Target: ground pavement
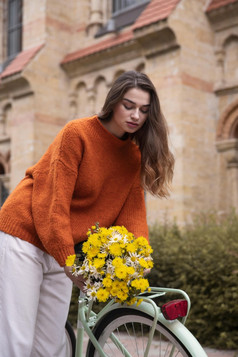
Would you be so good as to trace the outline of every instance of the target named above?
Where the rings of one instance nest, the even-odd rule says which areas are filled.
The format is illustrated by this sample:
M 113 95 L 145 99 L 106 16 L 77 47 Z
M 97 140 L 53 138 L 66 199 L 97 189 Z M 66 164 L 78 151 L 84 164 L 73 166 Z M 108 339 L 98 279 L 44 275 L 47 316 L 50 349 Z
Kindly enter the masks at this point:
M 204 348 L 204 349 L 206 352 L 208 356 L 209 357 L 238 357 L 238 351 L 227 351 L 219 350 L 208 348 Z
M 227 350 L 219 350 L 205 347 L 204 349 L 207 354 L 208 357 L 238 357 L 238 350 L 234 351 L 236 350 L 231 351 Z M 86 353 L 86 347 L 88 339 L 87 335 L 85 333 L 84 338 L 84 345 L 83 352 Z M 157 356 L 157 351 L 154 351 L 155 354 L 153 354 L 153 350 L 150 351 L 150 355 L 149 357 Z

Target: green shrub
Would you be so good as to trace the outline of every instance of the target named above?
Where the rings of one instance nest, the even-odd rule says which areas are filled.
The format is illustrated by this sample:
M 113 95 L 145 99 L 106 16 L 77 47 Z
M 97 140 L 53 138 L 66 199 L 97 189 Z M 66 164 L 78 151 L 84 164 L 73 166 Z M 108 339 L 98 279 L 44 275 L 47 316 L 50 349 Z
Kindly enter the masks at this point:
M 150 230 L 150 241 L 153 248 L 154 266 L 149 276 L 150 286 L 158 286 L 179 288 L 185 290 L 190 297 L 192 306 L 187 326 L 203 345 L 219 348 L 238 348 L 238 217 L 233 213 L 221 220 L 216 214 L 202 215 L 196 218 L 193 224 L 187 224 L 181 229 L 175 224 L 155 225 Z
M 74 285 L 73 287 L 70 306 L 68 317 L 68 319 L 73 327 L 76 327 L 77 323 L 77 319 L 78 303 L 78 299 L 80 291 L 79 288 L 78 288 Z

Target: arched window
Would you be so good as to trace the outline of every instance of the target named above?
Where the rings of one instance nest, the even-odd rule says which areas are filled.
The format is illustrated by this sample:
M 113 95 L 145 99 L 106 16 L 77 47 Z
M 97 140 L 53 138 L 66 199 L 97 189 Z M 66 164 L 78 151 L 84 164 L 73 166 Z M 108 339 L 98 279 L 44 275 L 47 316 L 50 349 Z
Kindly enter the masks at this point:
M 238 139 L 238 117 L 233 124 L 230 131 L 230 138 L 237 139 Z
M 3 165 L 4 164 L 0 163 L 0 175 L 4 175 L 5 174 L 5 170 Z
M 8 179 L 5 175 L 5 170 L 4 166 L 0 161 L 0 205 L 2 206 L 9 194 L 8 187 L 7 189 L 6 181 L 8 181 Z
M 238 125 L 236 125 L 234 132 L 234 138 L 238 139 Z

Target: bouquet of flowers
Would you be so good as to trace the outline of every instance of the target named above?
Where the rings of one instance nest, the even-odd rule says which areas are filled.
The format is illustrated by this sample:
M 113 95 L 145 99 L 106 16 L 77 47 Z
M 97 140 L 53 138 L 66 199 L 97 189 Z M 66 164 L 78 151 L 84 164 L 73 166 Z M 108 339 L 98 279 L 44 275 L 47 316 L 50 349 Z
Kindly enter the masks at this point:
M 127 231 L 126 227 L 120 226 L 113 226 L 109 228 L 100 228 L 97 224 L 87 231 L 88 240 L 83 243 L 82 248 L 83 256 L 79 257 L 75 255 L 67 257 L 66 265 L 73 266 L 73 275 L 81 275 L 85 278 L 88 298 L 95 301 L 104 302 L 110 299 L 115 299 L 116 302 L 125 303 L 129 305 L 134 304 L 137 300 L 135 296 L 142 292 L 149 291 L 149 285 L 148 280 L 144 278 L 144 271 L 153 267 L 153 263 L 151 255 L 153 251 L 146 238 L 142 237 L 135 238 L 133 234 Z

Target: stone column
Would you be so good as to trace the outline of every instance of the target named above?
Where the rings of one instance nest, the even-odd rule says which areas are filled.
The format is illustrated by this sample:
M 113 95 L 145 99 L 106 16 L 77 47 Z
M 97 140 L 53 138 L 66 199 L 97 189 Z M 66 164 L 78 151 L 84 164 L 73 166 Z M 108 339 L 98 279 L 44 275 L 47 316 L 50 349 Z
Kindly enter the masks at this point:
M 225 82 L 224 73 L 224 59 L 225 53 L 223 49 L 218 49 L 215 51 L 216 61 L 216 77 L 215 88 L 218 89 L 224 86 Z
M 89 36 L 90 35 L 95 35 L 98 30 L 99 30 L 103 23 L 102 1 L 103 0 L 91 0 L 91 7 L 89 24 L 87 28 Z
M 2 136 L 6 134 L 5 125 L 5 114 L 1 108 L 0 111 L 0 136 Z
M 230 139 L 226 140 L 223 140 L 217 143 L 217 146 L 218 152 L 223 153 L 224 157 L 226 161 L 227 169 L 226 173 L 227 175 L 227 188 L 226 186 L 227 194 L 227 208 L 232 207 L 236 210 L 237 214 L 238 212 L 238 139 Z
M 72 120 L 76 118 L 77 110 L 77 97 L 76 93 L 71 93 L 69 96 L 69 116 L 68 121 Z
M 94 115 L 95 113 L 95 91 L 94 87 L 92 87 L 90 86 L 87 90 L 87 95 L 88 111 L 89 115 Z

